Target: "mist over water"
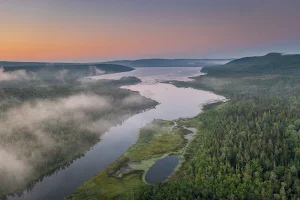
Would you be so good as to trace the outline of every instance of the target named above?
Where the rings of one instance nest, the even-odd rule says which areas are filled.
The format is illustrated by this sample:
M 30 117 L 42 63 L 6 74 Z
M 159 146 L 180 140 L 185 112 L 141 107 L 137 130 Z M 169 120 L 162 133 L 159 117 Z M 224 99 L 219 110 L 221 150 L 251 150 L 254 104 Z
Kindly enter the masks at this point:
M 106 167 L 121 155 L 132 145 L 136 142 L 139 130 L 148 123 L 155 119 L 173 120 L 183 117 L 194 117 L 200 112 L 203 105 L 209 102 L 225 100 L 225 98 L 209 92 L 187 88 L 178 88 L 169 84 L 158 83 L 157 80 L 188 80 L 188 77 L 201 74 L 199 68 L 154 68 L 139 68 L 134 71 L 125 73 L 105 75 L 94 78 L 108 79 L 109 78 L 117 79 L 123 76 L 136 76 L 142 80 L 140 84 L 123 87 L 138 92 L 142 95 L 153 99 L 161 103 L 154 108 L 133 116 L 128 119 L 121 124 L 111 128 L 101 137 L 101 141 L 82 157 L 76 160 L 69 166 L 56 172 L 56 173 L 44 178 L 43 180 L 35 185 L 32 190 L 24 192 L 22 196 L 9 197 L 9 199 L 26 199 L 30 200 L 39 199 L 62 199 L 67 196 L 80 185 Z M 141 101 L 137 98 L 133 96 L 123 100 L 124 103 L 138 103 Z

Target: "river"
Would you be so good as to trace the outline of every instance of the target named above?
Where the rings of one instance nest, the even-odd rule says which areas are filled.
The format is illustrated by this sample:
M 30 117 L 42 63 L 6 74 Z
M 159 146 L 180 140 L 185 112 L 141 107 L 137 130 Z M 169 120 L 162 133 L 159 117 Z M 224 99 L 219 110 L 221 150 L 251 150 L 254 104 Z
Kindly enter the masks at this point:
M 75 160 L 68 166 L 59 170 L 52 174 L 43 178 L 40 182 L 38 182 L 32 187 L 23 192 L 23 194 L 18 196 L 9 196 L 8 199 L 13 200 L 23 199 L 28 200 L 44 200 L 63 199 L 83 183 L 113 162 L 121 155 L 132 145 L 136 142 L 138 135 L 139 129 L 149 123 L 154 119 L 174 120 L 179 118 L 194 117 L 200 112 L 203 105 L 215 101 L 225 100 L 225 98 L 209 92 L 187 88 L 178 88 L 169 84 L 159 83 L 159 81 L 170 80 L 182 80 L 189 81 L 188 77 L 191 76 L 201 75 L 200 68 L 139 68 L 133 71 L 129 72 L 115 74 L 111 74 L 94 77 L 92 79 L 117 79 L 123 76 L 135 76 L 143 80 L 140 84 L 123 87 L 138 92 L 142 95 L 153 99 L 161 103 L 153 109 L 148 110 L 133 116 L 126 120 L 121 124 L 111 128 L 101 137 L 101 141 L 96 145 L 82 157 Z

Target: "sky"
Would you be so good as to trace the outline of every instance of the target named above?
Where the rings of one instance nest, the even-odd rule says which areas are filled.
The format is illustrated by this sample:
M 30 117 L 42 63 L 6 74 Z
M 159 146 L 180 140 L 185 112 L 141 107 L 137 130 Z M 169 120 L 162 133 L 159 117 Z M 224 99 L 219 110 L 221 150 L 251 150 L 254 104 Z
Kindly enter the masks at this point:
M 31 61 L 89 62 L 122 59 L 157 58 L 236 58 L 245 56 L 260 55 L 270 52 L 295 53 L 300 53 L 300 0 L 294 0 L 34 0 L 18 1 L 0 0 L 0 60 Z

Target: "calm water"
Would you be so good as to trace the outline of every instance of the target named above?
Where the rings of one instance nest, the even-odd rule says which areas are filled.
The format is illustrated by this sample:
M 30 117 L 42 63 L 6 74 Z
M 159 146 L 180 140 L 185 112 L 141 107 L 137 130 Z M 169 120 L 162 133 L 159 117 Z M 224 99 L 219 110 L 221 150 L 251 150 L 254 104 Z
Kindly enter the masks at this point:
M 154 83 L 159 81 L 174 80 L 190 81 L 190 79 L 187 77 L 200 75 L 204 74 L 200 72 L 201 68 L 202 67 L 184 67 L 186 68 L 178 67 L 157 67 L 159 68 L 153 67 L 144 67 L 142 68 L 137 68 L 133 71 L 121 73 L 110 74 L 102 76 L 95 77 L 91 77 L 91 78 L 96 79 L 119 79 L 121 75 L 122 76 L 133 76 L 138 77 L 145 83 Z
M 182 117 L 192 117 L 198 114 L 201 110 L 202 105 L 212 101 L 220 100 L 224 100 L 224 97 L 216 95 L 212 93 L 204 91 L 187 88 L 180 88 L 167 84 L 157 83 L 157 80 L 169 80 L 173 79 L 182 80 L 187 80 L 187 77 L 200 74 L 200 68 L 140 68 L 134 71 L 123 73 L 106 75 L 98 77 L 94 77 L 94 79 L 103 78 L 119 78 L 123 76 L 136 76 L 142 79 L 143 82 L 141 84 L 125 87 L 128 89 L 140 92 L 140 94 L 156 100 L 160 103 L 156 108 L 149 110 L 131 117 L 120 125 L 113 127 L 101 137 L 101 141 L 85 154 L 85 156 L 76 160 L 70 165 L 64 169 L 59 170 L 49 176 L 45 177 L 30 190 L 25 191 L 22 196 L 8 197 L 12 200 L 20 199 L 33 200 L 37 199 L 42 200 L 62 199 L 67 196 L 80 185 L 106 167 L 121 155 L 132 145 L 136 142 L 139 129 L 154 119 L 158 119 L 173 120 Z
M 159 160 L 156 161 L 154 165 L 150 167 L 146 174 L 145 179 L 148 184 L 154 184 L 156 183 L 165 181 L 168 177 L 173 171 L 176 167 L 181 159 L 181 158 L 174 155 L 170 156 L 168 156 Z

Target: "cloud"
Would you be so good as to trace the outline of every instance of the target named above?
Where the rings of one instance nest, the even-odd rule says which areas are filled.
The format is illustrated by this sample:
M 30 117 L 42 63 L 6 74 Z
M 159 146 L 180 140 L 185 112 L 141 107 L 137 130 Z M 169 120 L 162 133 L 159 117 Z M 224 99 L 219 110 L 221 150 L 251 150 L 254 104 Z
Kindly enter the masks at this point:
M 67 75 L 69 71 L 66 69 L 62 69 L 64 70 L 59 70 L 59 71 L 55 73 L 55 79 L 57 80 L 64 81 L 66 76 L 67 76 Z
M 17 154 L 14 153 L 16 152 L 7 152 L 6 150 L 0 149 L 0 170 L 12 175 L 18 179 L 23 179 L 24 177 L 24 176 L 28 175 L 31 169 L 30 168 L 28 164 L 24 161 L 17 158 Z
M 105 74 L 105 71 L 103 70 L 98 69 L 96 66 L 89 66 L 88 70 L 89 72 L 89 76 L 100 75 Z
M 143 105 L 145 102 L 145 98 L 141 96 L 136 94 L 137 95 L 131 95 L 125 98 L 124 97 L 123 104 L 129 106 Z
M 5 72 L 3 67 L 0 67 L 0 81 L 5 81 L 16 80 L 27 79 L 31 78 L 27 75 L 26 70 L 17 70 L 13 71 Z
M 13 133 L 12 129 L 15 129 L 15 127 L 25 127 L 31 131 L 35 131 L 41 122 L 49 120 L 60 118 L 65 121 L 71 120 L 85 120 L 86 116 L 85 113 L 93 111 L 100 111 L 111 107 L 105 97 L 101 97 L 93 94 L 78 94 L 66 98 L 62 98 L 54 101 L 46 100 L 40 100 L 36 102 L 27 102 L 20 106 L 14 107 L 8 110 L 8 111 L 5 115 L 5 122 L 0 124 L 0 129 L 2 133 L 8 132 Z
M 69 124 L 83 130 L 87 130 L 98 136 L 111 126 L 112 122 L 103 120 L 93 119 L 89 113 L 102 113 L 107 111 L 111 106 L 106 97 L 99 96 L 94 94 L 85 94 L 81 93 L 66 98 L 62 98 L 55 100 L 40 100 L 33 102 L 26 102 L 21 105 L 9 109 L 0 116 L 0 184 L 3 187 L 12 188 L 19 184 L 24 184 L 26 179 L 31 175 L 37 165 L 41 165 L 49 159 L 54 159 L 50 156 L 45 158 L 45 155 L 50 155 L 49 152 L 54 152 L 58 149 L 62 149 L 67 148 L 70 138 L 66 139 L 61 137 L 73 137 L 71 132 L 69 135 L 59 132 L 64 131 L 68 131 L 62 127 Z M 62 126 L 61 130 L 59 126 Z
M 113 126 L 120 123 L 131 116 L 129 115 L 153 104 L 153 101 L 137 94 L 127 95 L 123 98 L 111 96 L 101 96 L 94 93 L 78 93 L 67 97 L 52 100 L 46 99 L 37 99 L 25 102 L 16 106 L 9 108 L 4 112 L 0 113 L 0 181 L 1 189 L 10 190 L 13 188 L 22 188 L 34 174 L 40 171 L 45 171 L 56 162 L 57 159 L 63 159 L 75 153 L 81 153 L 91 147 L 103 133 Z

